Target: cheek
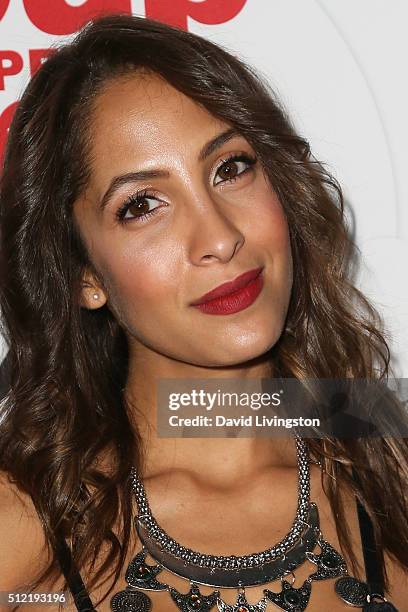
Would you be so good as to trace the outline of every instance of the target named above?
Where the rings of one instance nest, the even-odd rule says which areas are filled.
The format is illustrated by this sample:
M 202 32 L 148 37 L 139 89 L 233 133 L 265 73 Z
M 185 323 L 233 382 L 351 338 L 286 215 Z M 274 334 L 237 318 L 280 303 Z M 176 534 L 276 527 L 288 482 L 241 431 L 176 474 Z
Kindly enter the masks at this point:
M 280 254 L 287 257 L 290 256 L 290 238 L 286 215 L 278 198 L 268 185 L 264 184 L 253 195 L 253 207 L 256 213 L 249 218 L 247 222 L 247 235 L 252 237 L 255 243 L 266 247 L 271 253 L 276 255 Z
M 274 302 L 286 310 L 293 284 L 293 262 L 289 228 L 284 210 L 276 194 L 270 190 L 259 195 L 256 219 L 252 233 L 254 245 L 260 247 L 265 253 L 270 265 L 270 276 L 274 290 Z
M 148 318 L 151 311 L 158 310 L 163 310 L 163 306 L 175 295 L 180 282 L 180 267 L 174 247 L 166 242 L 161 241 L 156 243 L 152 241 L 146 244 L 140 243 L 135 248 L 135 236 L 130 235 L 128 245 L 123 245 L 123 237 L 116 249 L 111 247 L 115 245 L 110 241 L 110 249 L 103 251 L 104 255 L 100 259 L 101 264 L 100 268 L 112 305 L 124 312 L 129 312 L 130 308 L 134 314 Z

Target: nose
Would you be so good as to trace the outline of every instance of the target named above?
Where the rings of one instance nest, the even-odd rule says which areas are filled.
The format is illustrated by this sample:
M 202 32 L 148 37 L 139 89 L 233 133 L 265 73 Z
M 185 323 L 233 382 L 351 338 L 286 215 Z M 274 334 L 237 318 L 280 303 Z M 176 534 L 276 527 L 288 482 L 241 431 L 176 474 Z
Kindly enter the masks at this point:
M 195 265 L 207 265 L 217 261 L 225 263 L 231 260 L 244 244 L 245 240 L 244 236 L 227 212 L 227 207 L 233 205 L 229 203 L 219 204 L 206 194 L 205 201 L 201 196 L 199 206 L 191 206 L 189 210 L 189 251 L 190 261 Z

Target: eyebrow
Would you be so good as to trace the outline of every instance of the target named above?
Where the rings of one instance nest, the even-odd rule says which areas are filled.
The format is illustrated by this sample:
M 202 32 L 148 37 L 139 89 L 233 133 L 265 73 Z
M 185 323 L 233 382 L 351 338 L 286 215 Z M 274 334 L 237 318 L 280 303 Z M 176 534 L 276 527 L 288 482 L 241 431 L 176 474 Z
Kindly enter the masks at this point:
M 131 172 L 114 177 L 111 181 L 107 190 L 100 201 L 99 208 L 101 211 L 105 208 L 112 196 L 119 188 L 128 183 L 148 180 L 158 178 L 169 178 L 169 172 L 164 170 L 143 170 L 136 172 Z M 239 134 L 233 127 L 219 134 L 205 144 L 200 151 L 198 157 L 198 161 L 203 161 L 218 148 Z
M 230 140 L 234 137 L 239 135 L 236 129 L 232 128 L 223 132 L 212 139 L 204 145 L 199 154 L 198 159 L 199 161 L 203 161 L 217 149 Z

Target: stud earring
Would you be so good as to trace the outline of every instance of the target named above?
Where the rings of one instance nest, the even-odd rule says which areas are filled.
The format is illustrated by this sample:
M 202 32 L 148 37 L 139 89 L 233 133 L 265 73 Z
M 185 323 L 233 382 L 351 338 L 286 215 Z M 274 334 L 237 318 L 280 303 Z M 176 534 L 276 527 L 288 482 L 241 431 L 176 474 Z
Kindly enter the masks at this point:
M 98 293 L 94 293 L 93 296 L 94 299 L 97 300 L 99 299 L 99 295 Z

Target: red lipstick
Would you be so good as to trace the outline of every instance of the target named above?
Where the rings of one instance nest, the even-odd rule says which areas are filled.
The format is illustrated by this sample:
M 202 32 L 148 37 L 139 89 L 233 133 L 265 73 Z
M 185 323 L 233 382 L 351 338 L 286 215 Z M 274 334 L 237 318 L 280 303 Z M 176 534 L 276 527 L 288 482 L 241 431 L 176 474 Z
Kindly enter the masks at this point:
M 244 273 L 232 281 L 223 284 L 210 291 L 194 302 L 191 305 L 197 308 L 201 311 L 207 314 L 216 314 L 220 315 L 231 314 L 241 311 L 251 305 L 256 299 L 260 293 L 263 287 L 262 266 Z

